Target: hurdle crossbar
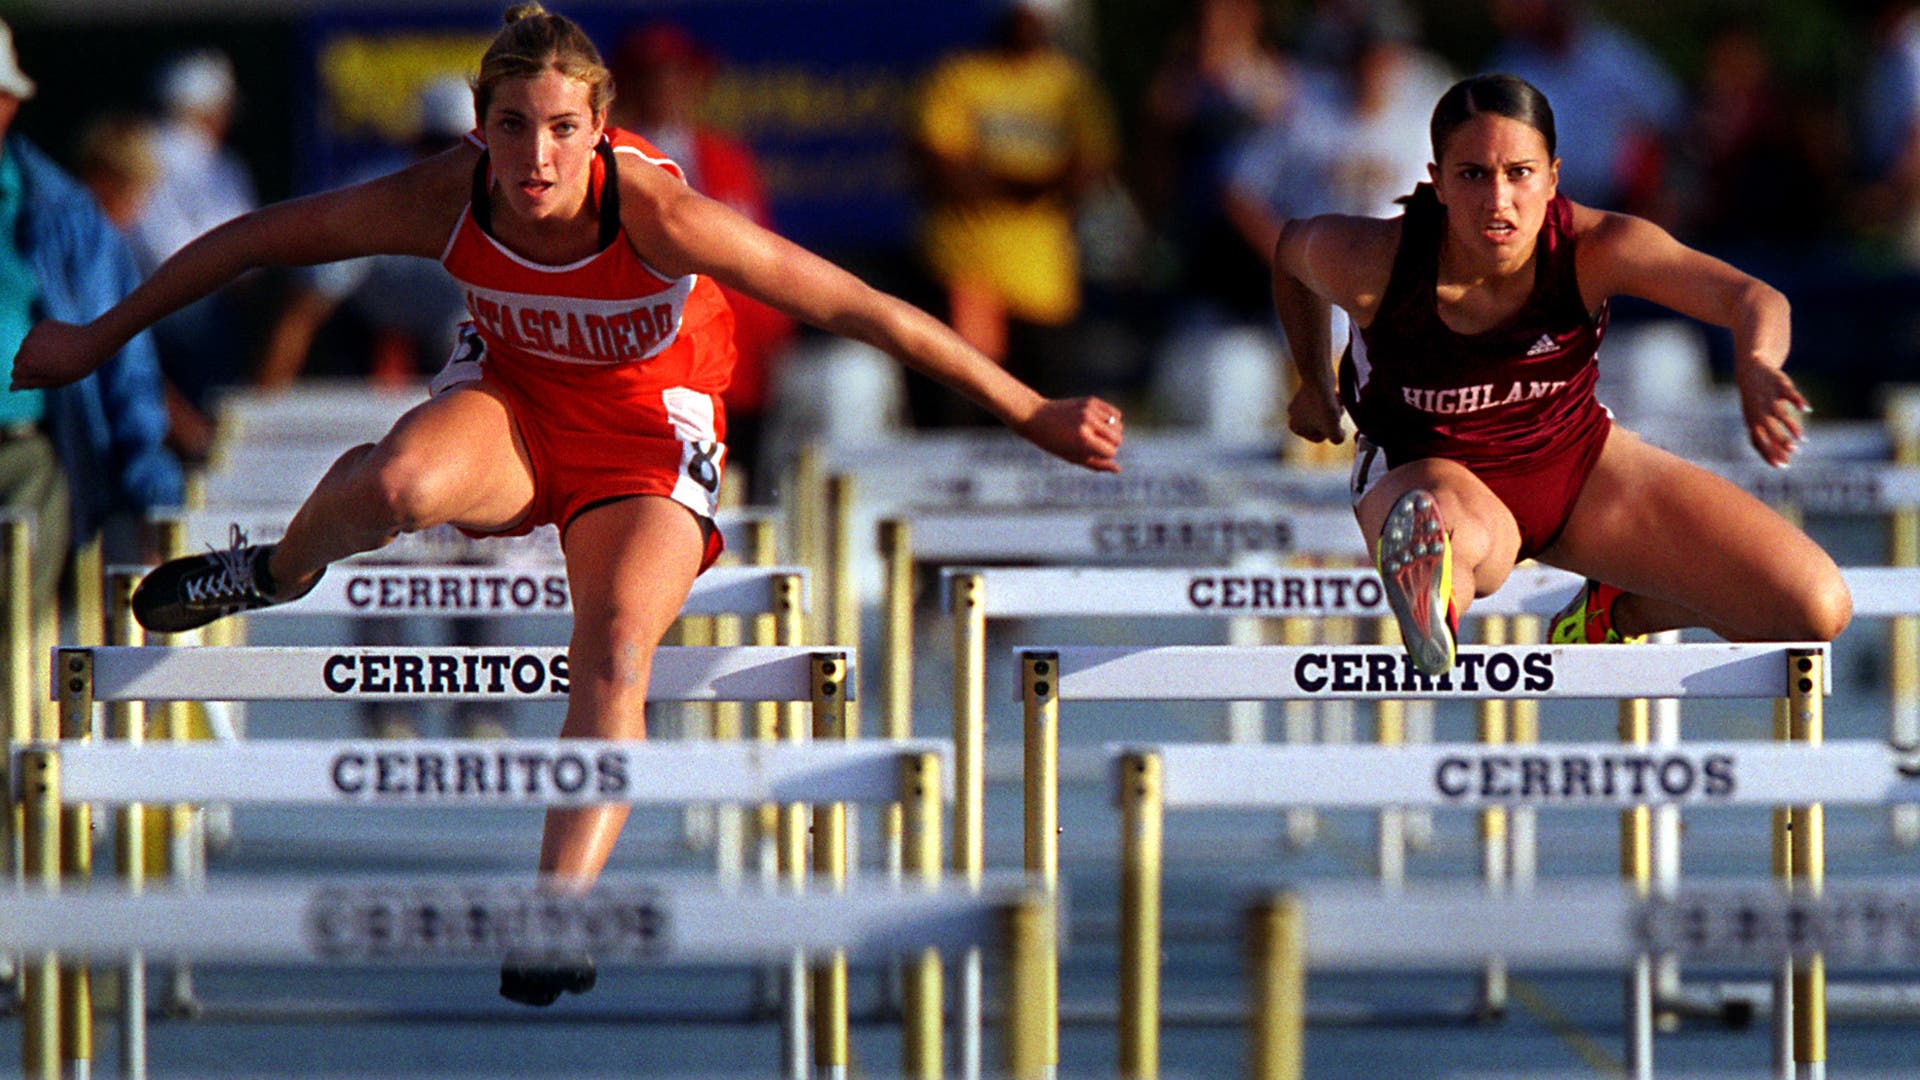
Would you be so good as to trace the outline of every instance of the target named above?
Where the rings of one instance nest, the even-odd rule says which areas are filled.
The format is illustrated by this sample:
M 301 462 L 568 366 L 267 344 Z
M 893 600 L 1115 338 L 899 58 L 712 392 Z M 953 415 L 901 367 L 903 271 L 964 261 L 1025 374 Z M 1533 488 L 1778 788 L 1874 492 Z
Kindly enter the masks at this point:
M 232 961 L 349 964 L 497 963 L 509 951 L 590 953 L 599 964 L 714 964 L 784 960 L 796 952 L 841 951 L 859 962 L 878 962 L 929 946 L 947 952 L 997 940 L 996 912 L 1033 894 L 1021 877 L 995 875 L 973 888 L 857 883 L 837 892 L 730 888 L 693 876 L 603 880 L 585 893 L 564 895 L 542 890 L 534 883 L 442 878 L 211 885 L 202 890 L 91 888 L 56 892 L 26 889 L 0 891 L 0 937 L 24 953 L 105 960 L 135 952 Z
M 565 699 L 570 683 L 565 647 L 203 647 L 130 646 L 56 650 L 54 690 L 60 689 L 62 656 L 80 651 L 91 655 L 94 699 L 99 701 L 508 700 L 535 701 Z M 697 701 L 802 702 L 812 700 L 811 665 L 814 657 L 846 653 L 795 646 L 661 647 L 655 652 L 647 699 L 651 701 Z M 855 688 L 849 680 L 845 692 L 851 697 Z
M 502 806 L 587 805 L 616 801 L 630 804 L 888 802 L 901 799 L 900 763 L 922 754 L 944 756 L 946 742 L 923 740 L 783 744 L 513 739 L 476 744 L 469 740 L 292 740 L 179 744 L 60 744 L 61 798 L 68 803 L 158 803 L 299 804 L 350 807 L 416 807 L 497 808 Z
M 1001 514 L 953 512 L 912 515 L 915 557 L 924 561 L 945 562 L 993 561 L 1110 563 L 1226 560 L 1244 556 L 1304 554 L 1362 556 L 1365 550 L 1350 510 L 1273 504 L 1210 509 L 1045 511 Z
M 1384 617 L 1390 615 L 1376 570 L 1359 567 L 1290 568 L 1048 567 L 953 567 L 943 573 L 948 610 L 952 610 L 951 584 L 959 575 L 979 575 L 986 597 L 988 618 L 1096 617 L 1257 617 L 1322 616 Z M 1564 570 L 1528 563 L 1516 568 L 1498 592 L 1476 600 L 1465 617 L 1553 615 L 1585 580 Z M 1854 616 L 1873 618 L 1920 614 L 1920 567 L 1847 567 L 1841 572 L 1854 598 Z
M 470 564 L 381 566 L 348 563 L 332 569 L 307 595 L 294 602 L 262 609 L 248 618 L 327 615 L 346 616 L 404 616 L 439 615 L 463 617 L 536 614 L 569 615 L 573 612 L 566 572 L 559 566 L 475 566 Z M 772 598 L 775 585 L 784 576 L 805 577 L 802 568 L 787 566 L 729 566 L 711 568 L 696 579 L 680 612 L 682 616 L 763 615 L 775 610 Z
M 1128 756 L 1152 754 L 1164 762 L 1160 796 L 1167 808 L 1235 808 L 1428 806 L 1473 809 L 1489 806 L 1594 809 L 1652 805 L 1745 806 L 1810 803 L 1873 804 L 1920 799 L 1920 752 L 1865 739 L 1811 744 L 1746 741 L 1693 742 L 1675 746 L 1630 747 L 1618 743 L 1355 745 L 1114 745 L 1108 749 L 1115 767 Z
M 1920 881 L 1897 880 L 1830 883 L 1822 894 L 1790 892 L 1767 880 L 1688 885 L 1667 896 L 1641 896 L 1631 886 L 1612 881 L 1538 886 L 1527 892 L 1490 893 L 1475 887 L 1438 885 L 1391 892 L 1341 886 L 1313 886 L 1302 891 L 1307 918 L 1303 945 L 1308 963 L 1348 969 L 1471 969 L 1488 955 L 1504 955 L 1517 963 L 1556 970 L 1621 968 L 1639 954 L 1672 955 L 1685 961 L 1739 967 L 1766 966 L 1786 957 L 1822 956 L 1837 965 L 1863 969 L 1910 968 L 1920 961 Z
M 1786 697 L 1789 688 L 1788 655 L 1810 650 L 1825 654 L 1825 645 L 1816 644 L 1685 644 L 1606 649 L 1580 645 L 1460 646 L 1453 670 L 1433 679 L 1414 671 L 1403 649 L 1392 646 L 1184 646 L 1015 648 L 1016 659 L 1047 653 L 1056 660 L 1058 693 L 1062 701 L 1099 701 L 1371 699 L 1708 698 Z

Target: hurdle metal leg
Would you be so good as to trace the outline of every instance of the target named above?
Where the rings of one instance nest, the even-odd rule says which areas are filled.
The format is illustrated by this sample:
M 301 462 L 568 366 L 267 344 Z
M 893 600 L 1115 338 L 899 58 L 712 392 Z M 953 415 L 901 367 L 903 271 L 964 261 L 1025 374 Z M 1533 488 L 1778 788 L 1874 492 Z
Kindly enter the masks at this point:
M 1493 807 L 1480 811 L 1483 879 L 1490 893 L 1505 892 L 1510 882 L 1508 812 L 1503 808 Z M 1477 1010 L 1485 1018 L 1498 1018 L 1504 1015 L 1508 1002 L 1508 975 L 1505 959 L 1490 956 L 1481 972 Z M 1478 703 L 1478 734 L 1480 743 L 1491 745 L 1506 743 L 1509 739 L 1508 702 L 1501 700 L 1485 700 Z M 1506 618 L 1497 616 L 1480 619 L 1480 642 L 1487 645 L 1507 644 L 1508 626 Z
M 957 574 L 950 579 L 954 663 L 952 732 L 955 746 L 955 799 L 952 855 L 956 872 L 977 887 L 984 869 L 984 831 L 985 647 L 984 582 L 979 574 Z M 981 953 L 975 948 L 963 956 L 959 1008 L 959 1066 L 963 1080 L 978 1080 L 983 1066 L 980 1039 L 983 1009 Z
M 21 752 L 19 787 L 23 815 L 22 848 L 25 882 L 47 892 L 59 891 L 60 882 L 61 821 L 59 787 L 59 761 L 57 751 L 43 746 Z M 51 953 L 22 957 L 22 1075 L 29 1080 L 58 1080 L 61 1076 L 61 1023 L 62 1011 L 61 972 L 57 955 Z
M 1246 930 L 1252 1003 L 1249 1075 L 1253 1080 L 1299 1080 L 1303 1076 L 1306 1020 L 1306 968 L 1304 948 L 1304 904 L 1296 894 L 1285 893 L 1261 900 L 1248 912 Z
M 1036 1011 L 1026 1007 L 1046 992 L 1048 960 L 1056 951 L 1057 906 L 1052 896 L 1036 889 L 1006 911 L 1003 935 L 1005 939 L 1005 999 L 1002 1010 L 1008 1022 L 1004 1040 L 1007 1076 L 1012 1080 L 1051 1080 L 1055 1073 L 1049 1050 L 1051 1041 Z
M 1824 1080 L 1826 1059 L 1825 958 L 1816 952 L 1793 965 L 1791 984 L 1793 1008 L 1792 1048 L 1795 1080 Z M 1824 656 L 1819 650 L 1801 650 L 1790 658 L 1788 738 L 1795 742 L 1816 746 L 1823 741 L 1823 716 Z M 1791 811 L 1791 850 L 1789 890 L 1815 897 L 1822 895 L 1824 881 L 1824 818 L 1821 804 L 1795 805 Z
M 1907 746 L 1920 745 L 1920 616 L 1899 616 L 1888 621 L 1888 679 L 1892 713 L 1890 737 L 1895 745 Z M 1920 394 L 1909 388 L 1887 405 L 1885 421 L 1893 436 L 1895 464 L 1920 466 Z M 1888 565 L 1898 567 L 1920 567 L 1920 508 L 1901 508 L 1890 515 Z M 1895 842 L 1909 847 L 1920 843 L 1920 805 L 1902 804 L 1890 808 L 1890 825 Z
M 1775 973 L 1772 998 L 1774 1009 L 1772 1038 L 1773 1070 L 1776 1080 L 1794 1080 L 1794 1011 L 1796 1000 L 1794 989 L 1794 967 L 1791 957 L 1782 959 Z M 1791 887 L 1794 855 L 1791 808 L 1782 806 L 1772 810 L 1771 858 L 1773 874 L 1783 887 Z M 1791 737 L 1790 707 L 1787 698 L 1774 701 L 1773 730 L 1776 741 L 1788 741 Z
M 1156 753 L 1125 754 L 1120 761 L 1121 846 L 1119 1010 L 1119 1074 L 1128 1080 L 1153 1080 L 1159 1072 L 1159 1030 L 1162 866 L 1164 807 L 1162 796 L 1162 761 Z
M 1024 737 L 1024 867 L 1029 874 L 1036 876 L 1049 894 L 1058 894 L 1059 811 L 1058 806 L 1058 655 L 1050 652 L 1023 652 L 1021 657 Z M 1045 1031 L 1048 1064 L 1058 1065 L 1058 957 L 1048 957 L 1042 977 L 1041 997 L 1025 1004 L 1039 1012 Z
M 1653 969 L 1651 956 L 1635 956 L 1627 977 L 1628 1019 L 1625 1050 L 1629 1074 L 1638 1080 L 1651 1080 L 1653 1067 Z M 1648 896 L 1652 886 L 1651 812 L 1644 804 L 1620 812 L 1621 876 L 1640 897 Z M 1650 707 L 1646 699 L 1623 700 L 1618 707 L 1619 739 L 1624 746 L 1643 748 L 1650 743 Z
M 90 965 L 83 960 L 60 969 L 61 1057 L 69 1078 L 87 1080 L 95 1056 L 92 1022 L 92 986 Z M 59 732 L 62 743 L 91 743 L 94 703 L 91 653 L 85 649 L 60 649 L 56 656 Z M 92 876 L 92 836 L 91 805 L 82 802 L 60 808 L 60 858 L 62 879 L 85 885 Z
M 902 988 L 903 1036 L 902 1074 L 912 1080 L 938 1080 L 946 1074 L 943 1038 L 943 965 L 939 950 L 929 947 L 907 963 Z M 931 889 L 937 886 L 941 877 L 942 783 L 939 755 L 919 754 L 904 758 L 901 764 L 901 797 L 898 805 L 902 811 L 904 868 L 909 879 Z
M 882 561 L 883 581 L 880 676 L 881 727 L 885 739 L 911 738 L 914 619 L 913 569 L 910 524 L 900 519 L 884 519 L 878 524 L 878 545 Z M 906 873 L 904 810 L 901 804 L 890 804 L 882 809 L 883 865 L 889 882 L 902 882 Z M 879 996 L 882 1007 L 893 1006 L 904 1008 L 905 980 L 912 977 L 900 964 L 890 964 L 883 970 Z
M 1671 896 L 1680 886 L 1682 846 L 1681 811 L 1677 805 L 1663 805 L 1653 809 L 1650 841 L 1652 845 L 1651 858 L 1652 887 L 1658 895 Z M 1685 994 L 1678 957 L 1668 955 L 1653 957 L 1654 1024 L 1657 1031 L 1672 1031 L 1678 1026 L 1678 1015 L 1661 1003 L 1677 1001 Z M 1649 711 L 1651 741 L 1658 746 L 1679 746 L 1681 739 L 1681 712 L 1679 699 L 1666 698 L 1652 700 Z M 1678 631 L 1666 631 L 1649 636 L 1652 643 L 1667 645 L 1679 643 L 1681 636 Z
M 783 998 L 783 1067 L 788 1080 L 807 1080 L 810 1075 L 810 1032 L 808 1024 L 809 971 L 806 954 L 797 950 L 787 966 Z M 778 862 L 781 880 L 796 891 L 805 887 L 808 867 L 808 808 L 799 802 L 781 805 L 778 815 Z M 780 706 L 780 738 L 787 742 L 804 742 L 810 733 L 804 704 L 791 703 Z
M 1521 890 L 1531 888 L 1537 876 L 1537 813 L 1532 807 L 1514 807 L 1509 814 L 1509 874 L 1514 887 Z M 1517 699 L 1509 702 L 1509 736 L 1512 743 L 1530 746 L 1539 742 L 1540 701 L 1533 699 Z M 1516 645 L 1538 645 L 1542 638 L 1542 621 L 1536 617 L 1519 616 L 1512 618 L 1509 628 L 1511 642 Z
M 32 524 L 26 516 L 8 515 L 0 518 L 0 566 L 4 567 L 5 604 L 3 609 L 6 667 L 0 678 L 4 680 L 5 723 L 0 729 L 6 740 L 0 771 L 12 792 L 15 787 L 12 766 L 13 751 L 32 740 L 35 673 L 31 602 Z M 20 883 L 25 881 L 23 804 L 10 798 L 3 827 L 9 880 Z M 23 996 L 21 958 L 0 955 L 0 978 L 9 984 L 16 1001 Z
M 848 1073 L 847 964 L 845 951 L 836 951 L 813 962 L 811 985 L 812 992 L 814 1073 L 818 1080 L 844 1080 Z M 817 654 L 813 661 L 812 735 L 815 740 L 847 739 L 847 687 L 853 677 L 844 654 Z M 815 880 L 834 892 L 843 891 L 847 880 L 846 805 L 839 802 L 814 805 L 812 812 L 813 843 L 812 866 Z
M 857 571 L 855 567 L 854 526 L 856 482 L 852 475 L 836 472 L 828 478 L 828 495 L 831 507 L 829 543 L 833 572 L 828 599 L 829 609 L 829 632 L 826 643 L 857 651 L 862 641 L 862 609 Z M 845 805 L 846 826 L 843 835 L 848 866 L 861 866 L 860 849 L 859 805 Z M 859 738 L 861 731 L 860 693 L 849 693 L 841 703 L 844 738 Z M 848 671 L 847 679 L 859 679 L 859 671 Z

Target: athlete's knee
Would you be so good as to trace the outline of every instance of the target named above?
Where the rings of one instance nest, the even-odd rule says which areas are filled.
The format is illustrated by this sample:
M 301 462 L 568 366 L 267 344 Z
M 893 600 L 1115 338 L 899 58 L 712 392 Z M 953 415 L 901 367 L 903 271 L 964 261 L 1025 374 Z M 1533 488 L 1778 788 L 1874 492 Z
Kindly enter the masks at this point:
M 1850 592 L 1836 568 L 1829 572 L 1813 575 L 1796 595 L 1793 616 L 1797 623 L 1790 636 L 1795 640 L 1831 641 L 1837 638 L 1849 625 L 1854 610 Z
M 373 506 L 393 529 L 402 532 L 414 531 L 445 521 L 446 480 L 437 462 L 418 452 L 376 447 L 361 462 L 360 469 L 366 492 Z

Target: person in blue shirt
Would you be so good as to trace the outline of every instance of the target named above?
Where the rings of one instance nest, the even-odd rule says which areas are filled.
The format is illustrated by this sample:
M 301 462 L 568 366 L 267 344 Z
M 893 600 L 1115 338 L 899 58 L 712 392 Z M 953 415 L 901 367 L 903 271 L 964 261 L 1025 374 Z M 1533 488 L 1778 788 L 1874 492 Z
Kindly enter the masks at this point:
M 111 517 L 180 504 L 184 480 L 178 460 L 163 445 L 169 425 L 157 358 L 149 334 L 137 335 L 94 374 L 67 386 L 46 390 L 0 390 L 0 508 L 35 516 L 32 611 L 45 620 L 58 610 L 58 588 L 66 553 L 96 536 Z M 89 319 L 108 309 L 139 282 L 129 248 L 88 191 L 23 136 L 10 130 L 23 103 L 34 96 L 35 85 L 20 68 L 9 26 L 0 21 L 0 368 L 10 377 L 15 354 L 30 328 L 40 319 Z

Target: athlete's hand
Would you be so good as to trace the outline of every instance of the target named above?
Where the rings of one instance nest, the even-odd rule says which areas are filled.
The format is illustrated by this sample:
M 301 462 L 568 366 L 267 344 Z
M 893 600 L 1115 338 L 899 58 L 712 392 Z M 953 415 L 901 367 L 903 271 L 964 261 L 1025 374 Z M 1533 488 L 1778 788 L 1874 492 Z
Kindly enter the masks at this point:
M 1087 397 L 1072 399 L 1047 399 L 1026 419 L 1011 425 L 1018 434 L 1043 449 L 1069 462 L 1095 471 L 1120 472 L 1116 456 L 1124 436 L 1124 425 L 1119 409 L 1097 398 Z
M 1736 378 L 1742 411 L 1752 446 L 1768 464 L 1776 468 L 1786 468 L 1805 436 L 1800 416 L 1810 410 L 1808 404 L 1785 371 L 1762 363 L 1741 363 L 1736 366 Z
M 14 359 L 11 386 L 13 390 L 49 388 L 65 385 L 89 375 L 103 363 L 112 350 L 103 350 L 89 328 L 51 320 L 43 320 L 34 326 L 23 341 Z
M 1295 393 L 1288 406 L 1288 428 L 1296 435 L 1313 442 L 1342 443 L 1347 433 L 1343 423 L 1344 412 L 1338 400 L 1331 395 L 1303 386 Z

